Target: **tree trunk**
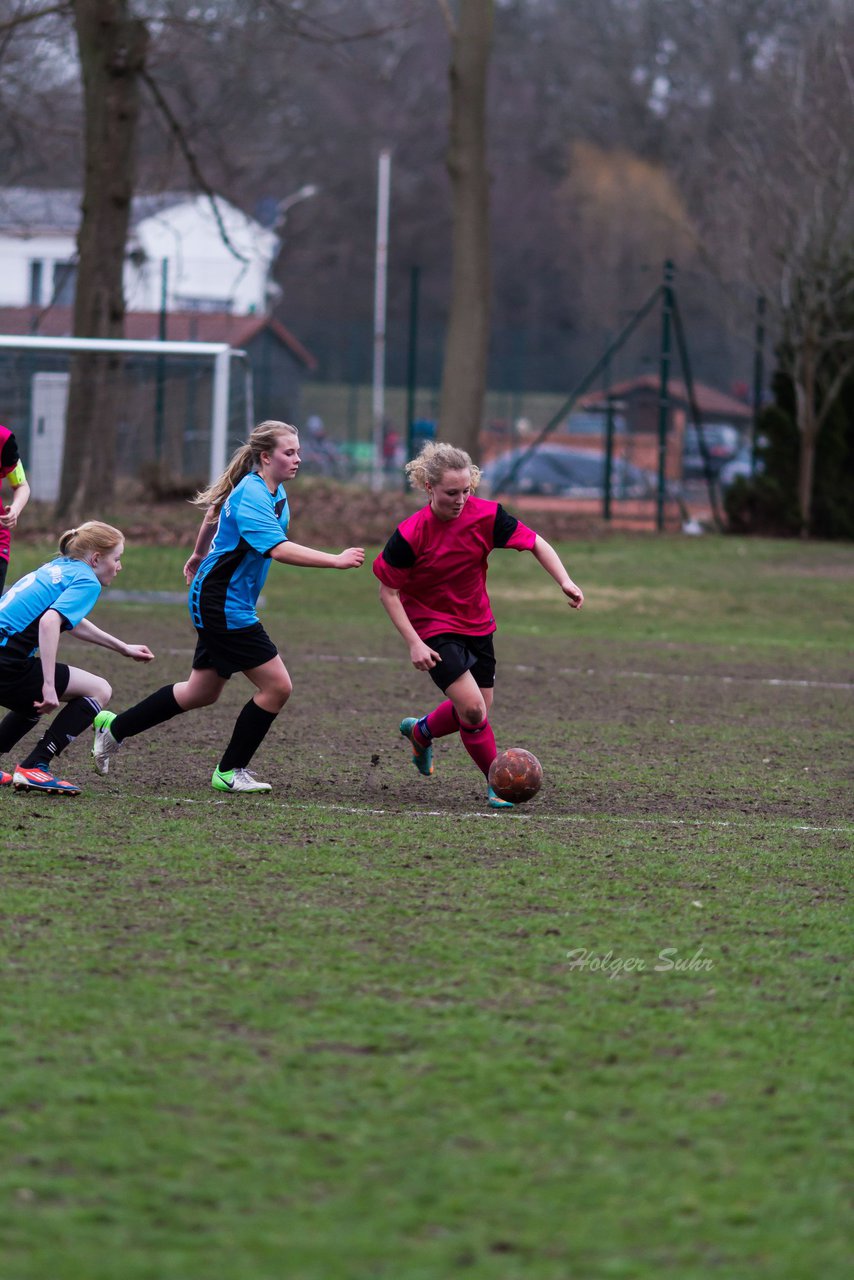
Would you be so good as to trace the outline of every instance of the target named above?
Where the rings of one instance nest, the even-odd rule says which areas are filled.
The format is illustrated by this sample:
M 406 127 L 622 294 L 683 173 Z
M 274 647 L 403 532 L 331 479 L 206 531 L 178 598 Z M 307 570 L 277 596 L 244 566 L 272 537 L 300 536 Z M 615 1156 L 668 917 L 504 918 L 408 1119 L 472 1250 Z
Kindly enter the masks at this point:
M 148 39 L 146 24 L 132 15 L 128 0 L 75 0 L 73 10 L 81 64 L 85 117 L 85 170 L 81 224 L 78 236 L 78 270 L 74 312 L 75 337 L 122 338 L 124 329 L 123 269 L 134 180 L 139 74 L 144 65 Z M 113 493 L 115 477 L 115 423 L 120 400 L 118 357 L 87 355 L 74 357 L 71 365 L 64 459 L 57 517 L 73 520 L 95 516 Z
M 489 178 L 486 156 L 486 94 L 495 0 L 461 0 L 458 23 L 452 35 L 453 50 L 450 68 L 451 109 L 450 134 L 447 164 L 452 186 L 453 239 L 452 256 L 452 292 L 441 389 L 439 430 L 442 438 L 466 449 L 477 459 L 486 381 L 491 293 L 489 238 Z

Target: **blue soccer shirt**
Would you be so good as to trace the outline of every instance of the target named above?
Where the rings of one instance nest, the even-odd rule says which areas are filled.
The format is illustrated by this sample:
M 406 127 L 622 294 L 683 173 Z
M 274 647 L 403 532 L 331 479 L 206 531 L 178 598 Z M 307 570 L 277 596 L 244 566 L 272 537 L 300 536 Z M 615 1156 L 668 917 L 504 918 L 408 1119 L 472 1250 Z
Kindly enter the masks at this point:
M 258 621 L 256 605 L 270 567 L 270 552 L 286 539 L 289 517 L 289 508 L 284 488 L 280 485 L 273 495 L 259 473 L 250 473 L 238 483 L 223 505 L 213 543 L 192 581 L 188 600 L 192 621 L 196 627 L 215 630 L 234 630 L 250 626 Z
M 23 577 L 13 584 L 0 601 L 0 663 L 28 659 L 37 652 L 39 623 L 45 611 L 53 609 L 63 617 L 62 630 L 72 629 L 87 616 L 99 598 L 102 586 L 88 562 L 66 557 L 58 557 Z

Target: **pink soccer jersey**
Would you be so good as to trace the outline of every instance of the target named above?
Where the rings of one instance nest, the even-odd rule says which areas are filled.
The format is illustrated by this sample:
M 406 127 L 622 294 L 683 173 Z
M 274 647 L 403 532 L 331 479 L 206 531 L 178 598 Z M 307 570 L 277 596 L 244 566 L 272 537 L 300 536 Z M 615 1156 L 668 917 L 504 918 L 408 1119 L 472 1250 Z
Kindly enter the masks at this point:
M 421 640 L 447 632 L 469 635 L 487 635 L 496 629 L 486 588 L 487 562 L 493 547 L 532 550 L 537 534 L 505 511 L 501 504 L 470 496 L 458 517 L 447 521 L 439 520 L 428 504 L 401 523 L 373 564 L 373 573 L 384 585 L 399 591 L 404 610 Z

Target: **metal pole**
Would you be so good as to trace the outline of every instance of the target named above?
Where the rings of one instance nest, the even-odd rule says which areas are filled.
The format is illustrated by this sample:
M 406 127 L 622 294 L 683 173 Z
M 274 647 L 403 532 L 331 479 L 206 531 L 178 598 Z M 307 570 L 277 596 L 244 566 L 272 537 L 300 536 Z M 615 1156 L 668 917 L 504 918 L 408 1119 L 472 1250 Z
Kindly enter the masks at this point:
M 155 438 L 155 458 L 157 462 L 161 461 L 163 446 L 165 394 L 165 360 L 163 356 L 158 356 L 156 366 Z M 158 332 L 158 339 L 161 343 L 166 340 L 167 324 L 168 270 L 168 259 L 164 257 L 161 262 L 161 293 Z
M 389 204 L 391 153 L 389 149 L 383 149 L 379 155 L 375 265 L 373 380 L 372 408 L 373 428 L 372 489 L 375 493 L 382 488 L 382 451 L 385 410 L 384 397 L 386 343 L 386 310 Z
M 409 344 L 408 349 L 407 382 L 407 408 L 406 413 L 407 421 L 406 458 L 411 459 L 414 453 L 414 435 L 415 405 L 417 386 L 417 357 L 420 267 L 413 264 L 410 274 Z M 404 490 L 408 490 L 408 482 L 404 472 L 403 483 Z
M 660 533 L 665 528 L 666 464 L 667 436 L 670 416 L 669 383 L 671 352 L 671 326 L 673 303 L 673 293 L 674 263 L 669 259 L 664 263 L 662 294 L 662 311 L 658 429 L 658 478 L 656 516 L 657 529 Z
M 620 350 L 634 331 L 652 310 L 661 294 L 662 286 L 658 285 L 643 305 L 634 315 L 603 355 L 582 379 L 541 430 L 535 439 L 516 459 L 503 481 L 504 492 L 513 483 L 517 474 L 527 459 L 551 433 L 569 414 L 577 401 L 588 389 L 602 372 L 613 354 Z M 498 491 L 493 487 L 493 496 Z
M 614 396 L 609 392 L 607 399 L 606 428 L 603 509 L 603 518 L 608 522 L 611 518 L 611 501 L 613 458 L 614 426 L 614 409 L 615 403 Z
M 213 388 L 213 415 L 210 458 L 210 483 L 214 483 L 225 469 L 227 448 L 231 350 L 225 346 L 215 357 Z
M 755 475 L 758 431 L 758 424 L 761 411 L 764 386 L 764 359 L 766 298 L 760 295 L 757 299 L 753 378 L 753 408 L 751 442 L 751 476 Z

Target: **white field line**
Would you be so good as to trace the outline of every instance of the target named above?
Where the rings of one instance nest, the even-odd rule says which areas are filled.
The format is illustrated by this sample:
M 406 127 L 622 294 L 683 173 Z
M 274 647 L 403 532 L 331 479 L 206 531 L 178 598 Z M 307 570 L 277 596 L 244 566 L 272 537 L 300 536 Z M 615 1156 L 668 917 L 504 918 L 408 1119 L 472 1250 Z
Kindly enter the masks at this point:
M 587 668 L 558 668 L 555 674 L 573 676 L 593 676 L 614 677 L 622 679 L 671 680 L 686 682 L 705 680 L 727 684 L 748 683 L 757 683 L 771 686 L 816 689 L 854 690 L 854 682 L 836 682 L 773 677 L 721 675 L 713 673 L 696 673 L 692 674 Z M 378 656 L 320 654 L 301 655 L 301 660 L 306 662 L 349 663 L 368 665 L 404 665 L 404 659 Z M 546 668 L 523 664 L 511 664 L 504 663 L 501 668 L 522 672 L 535 673 Z M 169 648 L 162 652 L 171 656 L 193 655 L 194 648 Z
M 265 798 L 263 804 L 279 808 L 286 812 L 301 811 L 317 811 L 370 817 L 374 816 L 411 819 L 436 817 L 454 819 L 486 818 L 493 821 L 516 822 L 521 821 L 595 826 L 600 823 L 642 827 L 664 826 L 690 828 L 723 828 L 752 830 L 758 827 L 780 831 L 854 835 L 854 827 L 829 827 L 773 822 L 765 818 L 741 820 L 647 818 L 607 815 L 596 818 L 570 814 L 548 814 L 526 813 L 517 808 L 510 817 L 507 811 L 476 810 L 467 812 L 440 810 L 415 810 L 379 808 L 318 803 L 276 801 Z M 240 803 L 233 798 L 210 797 L 198 798 L 158 795 L 156 801 L 175 804 L 218 806 Z M 151 803 L 152 796 L 130 794 L 130 798 Z
M 773 686 L 831 689 L 854 690 L 854 682 L 837 682 L 769 677 L 720 675 L 713 673 L 688 674 L 661 672 L 647 672 L 631 670 L 603 670 L 579 667 L 558 669 L 556 674 L 591 676 L 598 675 L 628 679 L 693 681 L 700 680 L 718 681 L 722 683 L 758 683 Z M 395 658 L 350 655 L 319 654 L 312 656 L 311 660 L 330 663 L 349 662 L 364 664 L 396 664 L 403 660 Z M 506 668 L 516 671 L 532 673 L 546 669 L 526 664 L 501 664 Z

